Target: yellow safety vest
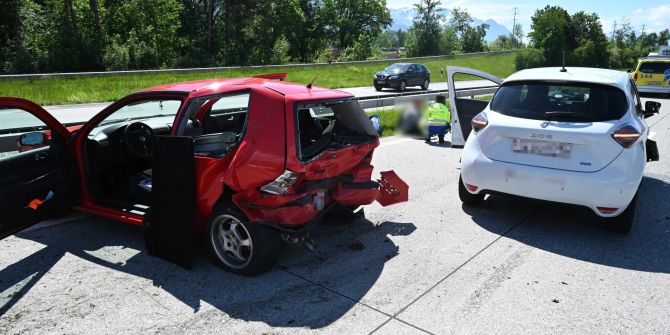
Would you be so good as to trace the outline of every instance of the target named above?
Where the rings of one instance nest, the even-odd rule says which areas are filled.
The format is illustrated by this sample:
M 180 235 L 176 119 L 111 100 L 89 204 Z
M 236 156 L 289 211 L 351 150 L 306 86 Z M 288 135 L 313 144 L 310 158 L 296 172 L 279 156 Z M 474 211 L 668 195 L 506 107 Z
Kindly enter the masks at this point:
M 442 126 L 449 125 L 451 120 L 451 114 L 449 108 L 445 105 L 440 103 L 434 102 L 436 103 L 432 103 L 428 109 L 428 113 L 429 125 Z

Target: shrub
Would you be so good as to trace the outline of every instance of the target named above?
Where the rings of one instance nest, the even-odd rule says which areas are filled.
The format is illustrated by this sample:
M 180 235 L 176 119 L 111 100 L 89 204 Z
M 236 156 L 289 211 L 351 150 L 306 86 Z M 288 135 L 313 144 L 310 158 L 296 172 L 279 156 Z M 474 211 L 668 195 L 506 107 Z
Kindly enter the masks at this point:
M 272 64 L 285 64 L 289 62 L 290 58 L 289 54 L 291 46 L 287 38 L 283 34 L 275 42 L 272 51 L 273 52 L 272 59 Z
M 127 70 L 129 69 L 130 61 L 130 55 L 128 47 L 119 43 L 118 42 L 118 35 L 105 47 L 102 61 L 105 69 L 110 71 Z
M 515 59 L 516 71 L 520 70 L 545 66 L 547 62 L 543 52 L 541 50 L 532 48 L 527 48 L 517 53 Z

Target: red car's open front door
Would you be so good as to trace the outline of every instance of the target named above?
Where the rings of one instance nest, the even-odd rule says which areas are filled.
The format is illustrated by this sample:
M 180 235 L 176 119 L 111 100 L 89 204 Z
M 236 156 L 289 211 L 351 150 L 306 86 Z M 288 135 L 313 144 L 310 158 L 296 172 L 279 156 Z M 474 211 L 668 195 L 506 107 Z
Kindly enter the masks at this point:
M 66 212 L 75 203 L 78 192 L 74 159 L 68 147 L 68 141 L 72 134 L 51 115 L 39 105 L 23 99 L 0 97 L 0 238 L 4 238 L 41 221 Z

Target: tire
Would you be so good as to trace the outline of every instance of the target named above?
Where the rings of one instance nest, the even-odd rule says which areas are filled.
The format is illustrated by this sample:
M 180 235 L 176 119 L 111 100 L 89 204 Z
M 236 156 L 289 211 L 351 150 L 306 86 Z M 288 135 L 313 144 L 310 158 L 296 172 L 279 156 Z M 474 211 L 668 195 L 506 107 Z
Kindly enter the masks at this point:
M 254 276 L 271 270 L 276 263 L 282 247 L 282 242 L 279 232 L 265 225 L 248 222 L 247 218 L 233 204 L 225 203 L 216 207 L 208 224 L 206 233 L 208 249 L 214 263 L 227 271 L 246 276 Z
M 422 85 L 421 86 L 422 90 L 428 90 L 430 82 L 429 79 L 425 79 Z
M 628 234 L 631 230 L 634 222 L 637 203 L 638 194 L 636 194 L 626 209 L 618 216 L 610 218 L 603 218 L 603 221 L 609 231 L 621 234 Z
M 401 81 L 398 87 L 398 91 L 403 92 L 406 90 L 406 86 L 407 86 L 405 81 Z
M 477 194 L 471 194 L 466 188 L 464 183 L 462 179 L 463 178 L 459 176 L 459 187 L 458 191 L 460 200 L 465 204 L 474 205 L 481 203 L 484 200 L 485 194 L 481 193 Z
M 382 87 L 378 85 L 375 85 L 374 87 L 376 91 L 381 91 L 382 89 Z

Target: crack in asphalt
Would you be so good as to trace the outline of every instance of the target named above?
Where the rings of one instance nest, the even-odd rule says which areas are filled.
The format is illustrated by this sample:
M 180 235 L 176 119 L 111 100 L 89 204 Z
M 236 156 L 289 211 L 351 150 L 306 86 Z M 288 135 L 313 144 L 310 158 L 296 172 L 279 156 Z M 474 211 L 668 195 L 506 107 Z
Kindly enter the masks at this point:
M 397 317 L 399 315 L 425 296 L 442 283 L 482 253 L 529 219 L 538 211 L 533 211 L 513 225 L 506 231 L 480 250 L 433 285 L 397 312 L 392 315 L 383 323 L 370 332 L 369 335 L 373 334 L 390 322 L 392 320 L 398 321 L 430 334 L 435 334 L 409 323 Z M 385 313 L 383 314 L 387 315 L 389 314 Z
M 290 271 L 286 269 L 280 269 L 284 272 L 323 289 L 343 298 L 348 300 L 354 303 L 365 307 L 375 311 L 386 316 L 390 319 L 394 316 L 385 312 L 346 295 L 317 282 L 316 282 L 298 274 Z M 402 320 L 397 320 L 407 325 L 429 334 L 434 334 L 427 331 L 421 328 L 411 324 Z M 388 322 L 387 320 L 384 324 Z

